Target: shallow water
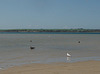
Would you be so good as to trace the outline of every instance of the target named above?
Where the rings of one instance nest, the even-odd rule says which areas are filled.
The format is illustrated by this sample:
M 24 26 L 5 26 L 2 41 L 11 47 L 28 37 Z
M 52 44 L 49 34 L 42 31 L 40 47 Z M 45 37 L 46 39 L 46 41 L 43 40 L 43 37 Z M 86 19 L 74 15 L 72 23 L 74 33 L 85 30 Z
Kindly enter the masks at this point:
M 0 34 L 0 69 L 1 67 L 5 68 L 9 67 L 23 64 L 38 63 L 44 63 L 61 62 L 73 62 L 89 60 L 100 60 L 100 34 Z M 71 54 L 71 57 L 69 61 L 67 60 L 66 55 L 67 52 Z M 30 46 L 34 46 L 37 47 L 33 50 L 30 50 Z M 32 42 L 29 41 L 32 40 Z M 80 41 L 80 43 L 77 42 Z

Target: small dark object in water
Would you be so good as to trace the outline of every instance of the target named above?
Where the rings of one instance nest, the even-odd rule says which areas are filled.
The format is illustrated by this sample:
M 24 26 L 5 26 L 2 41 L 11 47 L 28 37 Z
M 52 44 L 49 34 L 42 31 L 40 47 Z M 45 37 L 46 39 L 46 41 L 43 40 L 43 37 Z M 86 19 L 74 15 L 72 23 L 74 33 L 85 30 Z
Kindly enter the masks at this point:
M 80 41 L 77 42 L 80 43 Z
M 32 42 L 32 40 L 29 41 Z
M 32 46 L 30 48 L 31 50 L 36 48 Z

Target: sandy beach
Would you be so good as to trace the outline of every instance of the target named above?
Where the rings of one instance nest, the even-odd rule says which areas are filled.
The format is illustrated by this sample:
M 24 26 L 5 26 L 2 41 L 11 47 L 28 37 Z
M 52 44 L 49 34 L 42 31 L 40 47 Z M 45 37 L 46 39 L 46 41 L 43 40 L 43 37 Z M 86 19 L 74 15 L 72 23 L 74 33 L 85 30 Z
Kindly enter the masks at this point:
M 33 63 L 35 64 L 30 64 L 19 66 L 9 68 L 5 70 L 0 70 L 0 74 L 100 74 L 100 61 L 85 61 L 83 62 L 69 63 L 60 63 L 46 64 L 37 64 Z

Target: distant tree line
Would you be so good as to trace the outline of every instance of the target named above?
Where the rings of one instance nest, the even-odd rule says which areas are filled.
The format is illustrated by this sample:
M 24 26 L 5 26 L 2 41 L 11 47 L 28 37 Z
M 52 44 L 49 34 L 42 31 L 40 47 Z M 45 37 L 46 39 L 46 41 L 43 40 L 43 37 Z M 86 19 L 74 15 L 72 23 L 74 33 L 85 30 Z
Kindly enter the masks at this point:
M 0 32 L 100 32 L 100 29 L 85 29 L 79 28 L 81 29 L 12 29 L 4 30 L 0 30 Z

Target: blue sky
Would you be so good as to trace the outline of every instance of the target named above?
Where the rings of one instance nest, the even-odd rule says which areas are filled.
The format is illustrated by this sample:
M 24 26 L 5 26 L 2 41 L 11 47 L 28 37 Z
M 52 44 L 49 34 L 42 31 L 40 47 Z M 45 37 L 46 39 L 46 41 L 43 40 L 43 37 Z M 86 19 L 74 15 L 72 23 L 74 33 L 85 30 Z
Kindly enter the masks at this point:
M 0 0 L 0 29 L 63 29 L 78 28 L 95 29 L 100 29 L 100 0 Z

